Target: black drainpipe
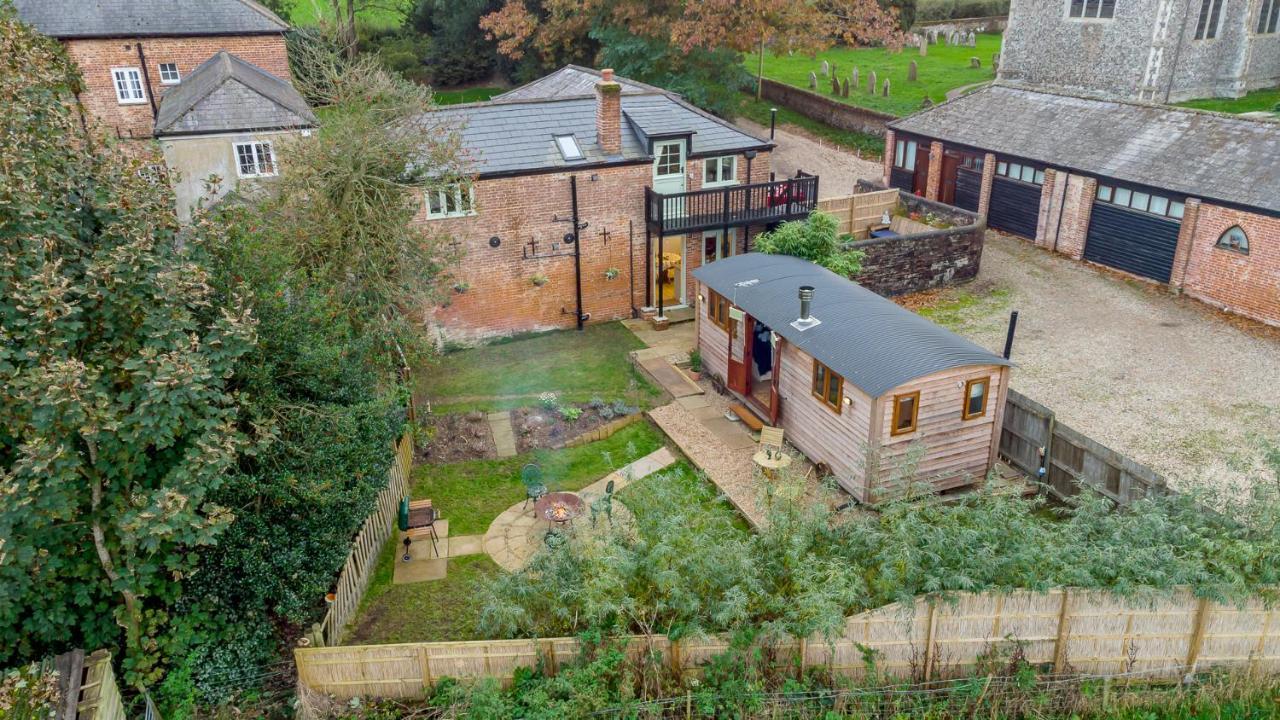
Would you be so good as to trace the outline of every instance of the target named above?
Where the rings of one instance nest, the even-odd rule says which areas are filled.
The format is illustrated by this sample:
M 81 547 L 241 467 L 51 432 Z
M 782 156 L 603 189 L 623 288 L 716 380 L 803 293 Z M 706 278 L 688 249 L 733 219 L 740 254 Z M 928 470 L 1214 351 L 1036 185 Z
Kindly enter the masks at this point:
M 581 239 L 579 234 L 580 224 L 578 206 L 578 198 L 576 182 L 576 176 L 570 176 L 572 207 L 572 215 L 574 246 L 575 289 L 576 303 L 576 326 L 579 331 L 583 330 L 584 326 L 581 273 Z
M 153 113 L 153 122 L 158 116 L 158 108 L 156 104 L 149 76 L 149 72 L 141 41 L 136 44 L 136 48 L 144 83 L 146 95 Z

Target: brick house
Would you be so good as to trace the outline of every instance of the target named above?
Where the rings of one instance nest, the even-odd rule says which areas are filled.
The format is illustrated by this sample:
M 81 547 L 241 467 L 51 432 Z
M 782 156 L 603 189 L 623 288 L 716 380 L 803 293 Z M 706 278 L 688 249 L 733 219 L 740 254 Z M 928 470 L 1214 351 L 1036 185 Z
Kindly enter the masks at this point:
M 472 182 L 429 193 L 417 220 L 426 228 L 451 237 L 462 253 L 458 282 L 447 305 L 436 310 L 433 317 L 444 337 L 461 340 L 659 313 L 693 304 L 691 271 L 707 263 L 748 250 L 751 238 L 773 223 L 805 217 L 817 203 L 817 176 L 770 182 L 769 155 L 772 145 L 690 105 L 673 93 L 588 68 L 569 66 L 487 102 L 445 107 L 433 113 L 430 122 L 455 124 L 475 175 Z
M 888 124 L 883 180 L 890 185 L 984 213 L 991 227 L 1020 235 L 1047 249 L 1159 283 L 1218 307 L 1271 325 L 1280 325 L 1280 122 L 1143 103 L 1082 97 L 998 84 Z
M 276 173 L 275 155 L 283 138 L 306 132 L 315 125 L 315 119 L 292 85 L 284 35 L 290 26 L 253 0 L 15 0 L 20 19 L 62 42 L 83 76 L 83 90 L 77 95 L 90 120 L 123 141 L 123 149 L 164 157 L 175 185 L 179 215 L 184 218 L 203 194 L 204 179 L 217 174 L 223 181 L 216 194 L 225 193 L 241 182 L 252 183 Z M 161 139 L 159 151 L 151 141 Z

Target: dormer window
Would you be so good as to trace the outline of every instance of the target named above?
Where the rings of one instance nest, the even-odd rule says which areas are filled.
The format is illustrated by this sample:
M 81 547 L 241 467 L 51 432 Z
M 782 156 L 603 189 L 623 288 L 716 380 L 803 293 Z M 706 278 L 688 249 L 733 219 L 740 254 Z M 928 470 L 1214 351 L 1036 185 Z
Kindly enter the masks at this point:
M 703 187 L 711 187 L 727 185 L 736 183 L 736 156 L 726 156 L 707 158 L 704 162 L 704 178 Z
M 563 158 L 567 161 L 575 161 L 584 159 L 584 155 L 573 135 L 558 135 L 554 137 L 556 145 Z
M 1233 226 L 1227 230 L 1221 235 L 1216 243 L 1217 247 L 1235 251 L 1244 254 L 1249 254 L 1249 241 L 1247 236 L 1243 229 L 1238 226 Z

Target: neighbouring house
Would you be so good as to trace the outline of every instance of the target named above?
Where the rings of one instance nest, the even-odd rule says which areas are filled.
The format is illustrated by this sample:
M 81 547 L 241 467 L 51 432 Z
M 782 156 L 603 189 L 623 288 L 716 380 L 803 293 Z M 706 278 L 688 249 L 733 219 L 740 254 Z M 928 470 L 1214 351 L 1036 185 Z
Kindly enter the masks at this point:
M 1100 95 L 1118 100 L 1173 102 L 1202 97 L 1237 97 L 1252 89 L 1273 87 L 1280 84 L 1280 0 L 1021 0 L 1012 4 L 997 73 L 1000 81 Z
M 789 256 L 748 253 L 703 267 L 693 272 L 698 283 L 697 340 L 705 372 L 722 379 L 726 388 L 762 418 L 785 429 L 787 440 L 814 462 L 825 464 L 842 487 L 863 503 L 881 502 L 903 492 L 905 482 L 926 482 L 939 492 L 982 480 L 996 461 L 1003 408 L 1009 382 L 1010 362 L 853 282 L 805 260 Z
M 20 18 L 43 33 L 61 41 L 83 77 L 83 88 L 77 97 L 89 120 L 121 140 L 120 149 L 166 162 L 176 191 L 179 216 L 186 219 L 195 203 L 277 174 L 277 159 L 284 138 L 304 134 L 315 125 L 315 118 L 292 86 L 284 34 L 290 26 L 253 0 L 14 0 Z M 215 174 L 221 182 L 211 197 L 204 193 L 204 182 Z
M 890 123 L 884 160 L 885 184 L 986 215 L 989 226 L 1030 239 L 1042 247 L 1159 283 L 1223 309 L 1272 325 L 1280 325 L 1280 122 L 1150 104 L 1062 94 L 997 84 Z
M 532 330 L 579 326 L 585 322 L 661 314 L 690 304 L 691 271 L 748 249 L 751 236 L 780 221 L 803 218 L 817 205 L 817 176 L 770 182 L 770 144 L 690 105 L 675 94 L 600 71 L 571 65 L 487 102 L 444 107 L 432 113 L 429 123 L 455 125 L 474 174 L 470 182 L 428 193 L 417 221 L 453 239 L 462 253 L 457 282 L 448 304 L 434 311 L 434 322 L 447 339 L 462 341 Z

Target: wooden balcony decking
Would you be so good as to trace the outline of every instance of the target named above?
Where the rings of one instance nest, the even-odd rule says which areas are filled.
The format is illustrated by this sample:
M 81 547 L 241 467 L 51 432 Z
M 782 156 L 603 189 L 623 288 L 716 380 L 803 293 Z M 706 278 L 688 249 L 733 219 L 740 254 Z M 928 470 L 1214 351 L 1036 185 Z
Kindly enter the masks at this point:
M 808 175 L 796 178 L 662 195 L 646 187 L 646 215 L 650 230 L 661 235 L 690 233 L 710 229 L 760 225 L 805 218 L 816 208 L 818 197 L 818 176 Z

